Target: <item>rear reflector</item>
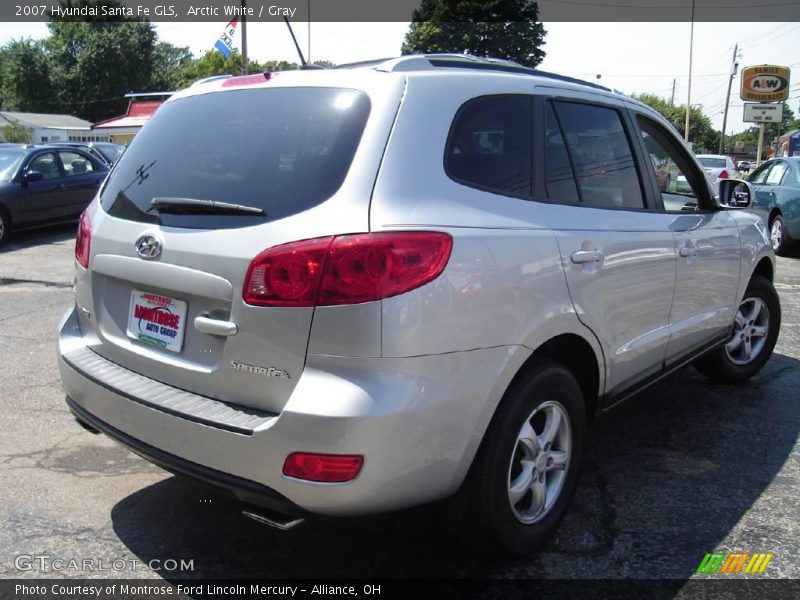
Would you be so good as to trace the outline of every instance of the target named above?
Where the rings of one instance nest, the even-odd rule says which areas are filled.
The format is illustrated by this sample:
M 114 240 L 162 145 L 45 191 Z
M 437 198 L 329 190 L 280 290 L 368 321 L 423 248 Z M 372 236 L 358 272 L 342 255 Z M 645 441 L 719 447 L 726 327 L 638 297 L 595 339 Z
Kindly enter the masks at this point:
M 285 306 L 302 307 L 351 304 L 377 300 L 405 293 L 428 283 L 440 275 L 448 262 L 452 248 L 452 238 L 445 232 L 381 232 L 319 238 L 280 245 L 261 252 L 250 264 L 243 288 L 243 299 L 248 304 L 262 306 Z
M 75 252 L 75 256 L 76 260 L 84 269 L 88 269 L 90 252 L 92 224 L 86 210 L 84 210 L 80 218 L 76 235 Z
M 357 455 L 331 455 L 297 452 L 291 454 L 287 457 L 283 467 L 283 474 L 286 476 L 310 481 L 331 483 L 336 482 L 345 482 L 354 479 L 360 471 L 364 461 L 363 456 Z

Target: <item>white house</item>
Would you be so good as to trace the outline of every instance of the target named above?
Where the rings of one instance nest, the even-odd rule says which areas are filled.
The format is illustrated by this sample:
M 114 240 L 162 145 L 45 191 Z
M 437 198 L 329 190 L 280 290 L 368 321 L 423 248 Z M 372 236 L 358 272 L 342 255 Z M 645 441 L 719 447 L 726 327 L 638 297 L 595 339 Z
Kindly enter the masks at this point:
M 69 115 L 33 113 L 6 111 L 0 111 L 0 141 L 4 141 L 3 130 L 7 124 L 16 124 L 25 127 L 31 134 L 31 142 L 36 143 L 58 141 L 109 141 L 109 135 L 103 132 L 91 130 L 92 123 L 88 121 Z

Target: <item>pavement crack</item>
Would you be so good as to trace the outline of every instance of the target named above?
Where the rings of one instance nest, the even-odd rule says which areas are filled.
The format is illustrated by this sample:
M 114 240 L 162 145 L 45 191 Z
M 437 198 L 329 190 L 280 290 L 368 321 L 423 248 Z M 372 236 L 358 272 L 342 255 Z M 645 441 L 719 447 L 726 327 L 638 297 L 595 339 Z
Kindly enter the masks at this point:
M 31 284 L 42 285 L 46 287 L 52 287 L 64 289 L 68 289 L 73 287 L 73 283 L 69 283 L 34 279 L 27 279 L 3 277 L 0 280 L 0 286 L 20 284 Z

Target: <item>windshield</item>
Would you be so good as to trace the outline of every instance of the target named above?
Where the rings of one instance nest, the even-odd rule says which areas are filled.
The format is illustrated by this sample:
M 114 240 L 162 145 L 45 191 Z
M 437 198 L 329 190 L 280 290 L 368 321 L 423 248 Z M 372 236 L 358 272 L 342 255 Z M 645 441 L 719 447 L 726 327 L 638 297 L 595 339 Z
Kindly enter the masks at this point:
M 209 229 L 246 226 L 264 222 L 265 216 L 249 214 L 208 215 L 195 212 L 159 213 L 150 205 L 153 198 L 189 198 L 216 201 L 259 208 L 265 212 L 267 220 L 275 220 L 303 211 L 324 201 L 336 192 L 345 178 L 364 129 L 370 109 L 369 99 L 364 93 L 350 89 L 293 87 L 208 93 L 165 103 L 136 137 L 119 160 L 101 194 L 101 204 L 111 214 L 121 218 L 170 226 Z
M 704 167 L 709 168 L 726 168 L 726 160 L 723 158 L 698 157 L 700 162 Z
M 125 146 L 108 143 L 96 143 L 94 146 L 97 151 L 111 164 L 115 163 L 123 153 L 125 149 Z
M 23 157 L 24 153 L 20 151 L 0 148 L 0 181 L 5 182 L 10 181 L 15 175 L 17 168 Z

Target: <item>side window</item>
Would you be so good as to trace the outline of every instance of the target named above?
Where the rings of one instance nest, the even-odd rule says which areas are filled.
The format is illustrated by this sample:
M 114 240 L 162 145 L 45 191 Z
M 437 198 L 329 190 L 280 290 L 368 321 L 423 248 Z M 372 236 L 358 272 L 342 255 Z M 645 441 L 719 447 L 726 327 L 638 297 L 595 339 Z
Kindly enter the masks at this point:
M 756 184 L 765 184 L 768 173 L 773 163 L 768 162 L 763 164 L 750 176 L 749 181 Z
M 789 166 L 784 161 L 779 161 L 774 164 L 772 168 L 769 172 L 766 178 L 766 185 L 780 185 Z
M 556 108 L 576 177 L 581 201 L 585 205 L 603 208 L 620 208 L 639 209 L 644 208 L 644 200 L 629 141 L 618 112 L 611 108 L 568 102 L 556 102 Z
M 686 177 L 685 173 L 697 172 L 692 168 L 688 157 L 661 127 L 645 118 L 637 117 L 641 129 L 644 143 L 647 151 L 651 157 L 657 186 L 660 192 L 665 211 L 694 211 L 699 209 L 699 193 L 698 186 L 703 184 L 701 179 Z
M 80 175 L 93 172 L 94 170 L 91 160 L 79 153 L 67 151 L 59 151 L 59 155 L 66 175 L 69 176 Z
M 532 97 L 521 95 L 501 95 L 476 98 L 464 104 L 457 115 L 451 129 L 445 154 L 445 170 L 451 178 L 461 183 L 505 195 L 529 197 L 531 192 L 532 150 Z
M 576 204 L 580 201 L 572 168 L 562 133 L 555 112 L 550 102 L 546 103 L 545 126 L 545 181 L 547 196 L 554 201 L 561 203 Z
M 36 171 L 41 172 L 44 180 L 57 178 L 61 176 L 58 164 L 54 153 L 47 153 L 36 156 L 28 167 L 28 171 Z

